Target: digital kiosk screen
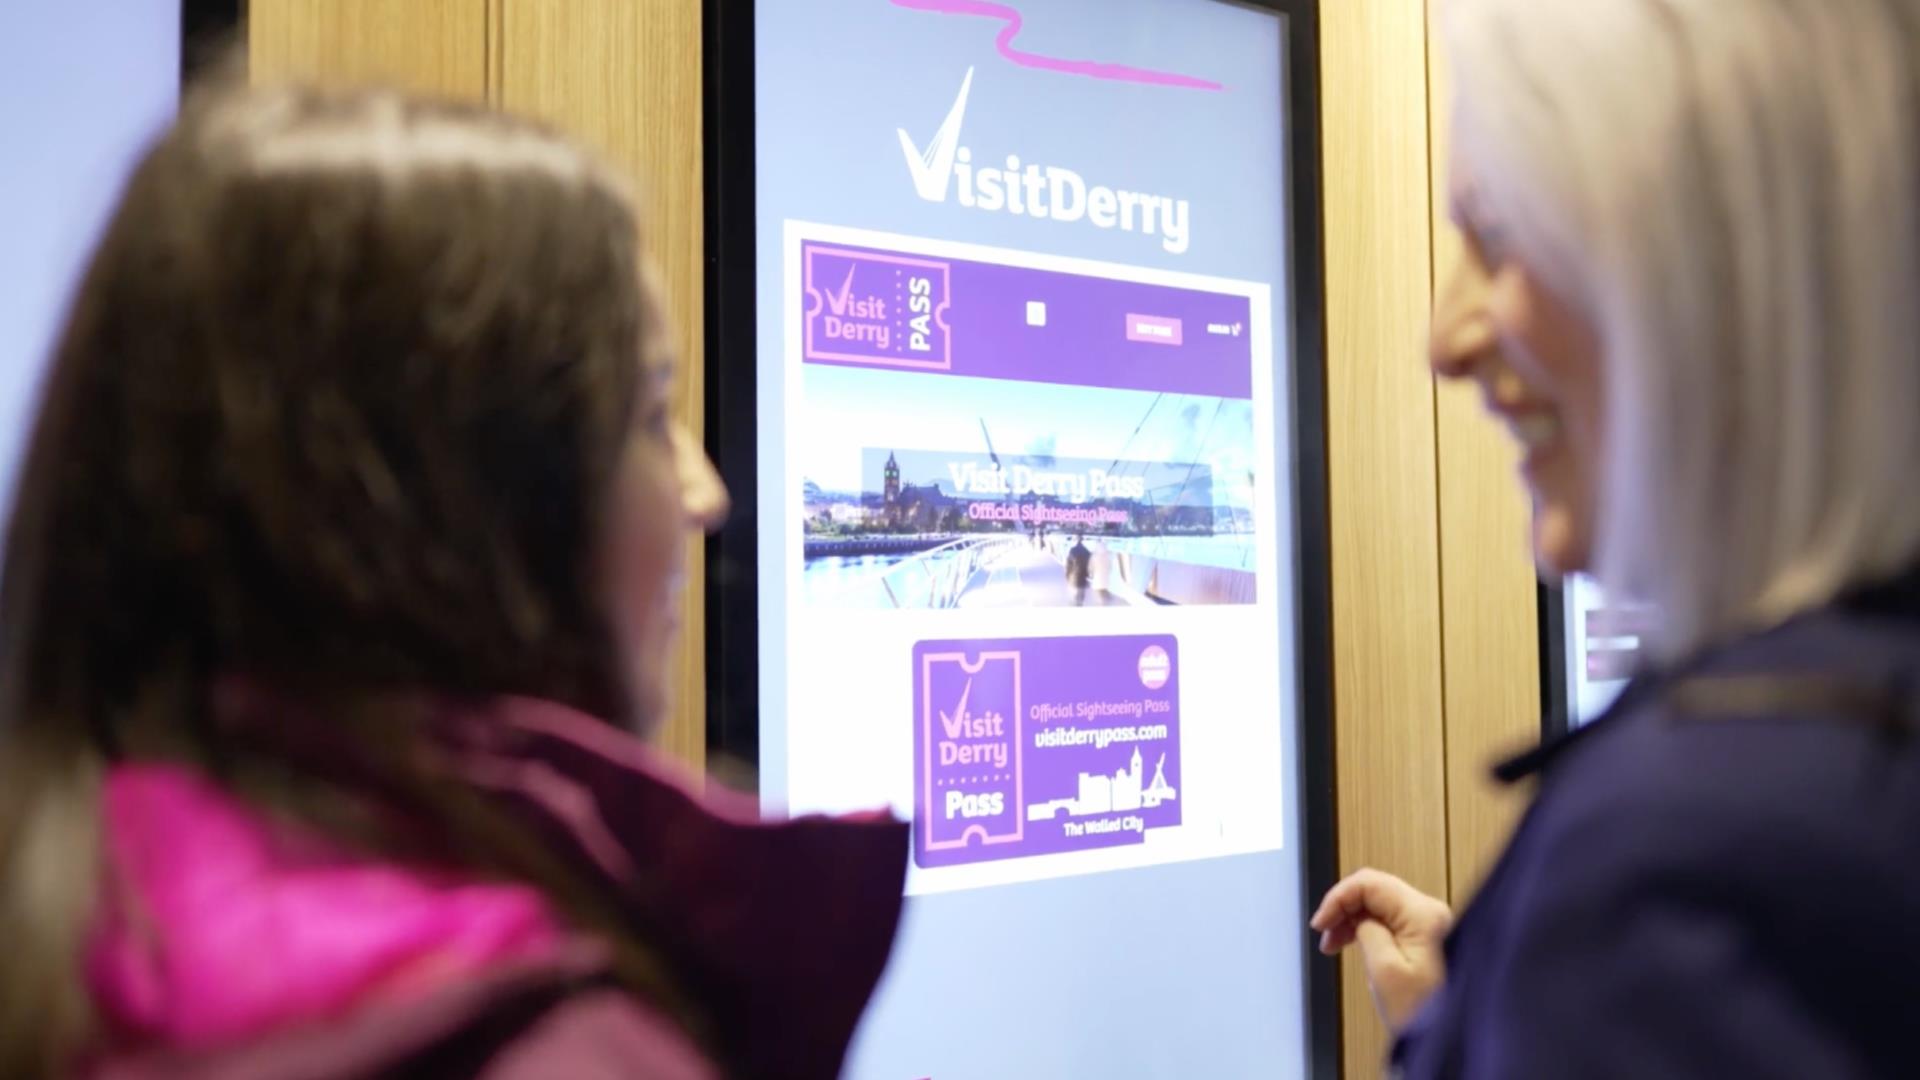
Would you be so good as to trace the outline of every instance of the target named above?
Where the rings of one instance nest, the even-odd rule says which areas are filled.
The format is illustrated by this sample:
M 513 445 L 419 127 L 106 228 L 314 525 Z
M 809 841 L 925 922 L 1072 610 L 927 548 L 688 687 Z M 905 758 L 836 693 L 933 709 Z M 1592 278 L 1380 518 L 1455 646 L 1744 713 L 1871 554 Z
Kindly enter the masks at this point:
M 758 525 L 759 785 L 769 811 L 797 814 L 888 807 L 913 823 L 907 910 L 894 962 L 857 1040 L 847 1074 L 873 1080 L 1015 1077 L 1290 1077 L 1309 1073 L 1303 844 L 1300 512 L 1290 185 L 1289 16 L 1219 0 L 798 0 L 762 3 L 753 12 L 757 489 L 748 493 Z

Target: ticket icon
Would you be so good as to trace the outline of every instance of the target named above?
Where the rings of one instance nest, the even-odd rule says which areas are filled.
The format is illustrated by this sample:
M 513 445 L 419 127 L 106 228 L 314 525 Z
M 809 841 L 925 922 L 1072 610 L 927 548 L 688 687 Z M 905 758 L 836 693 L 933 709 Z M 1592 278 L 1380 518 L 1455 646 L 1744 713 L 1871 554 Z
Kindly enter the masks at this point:
M 920 848 L 929 853 L 965 849 L 970 842 L 985 845 L 1018 843 L 1024 836 L 1021 741 L 1023 711 L 1021 696 L 1022 653 L 1018 650 L 964 651 L 923 652 L 919 657 L 917 750 L 920 760 L 918 819 L 924 824 Z
M 948 315 L 951 308 L 951 264 L 943 260 L 811 243 L 802 244 L 802 273 L 805 361 L 950 372 L 953 355 Z

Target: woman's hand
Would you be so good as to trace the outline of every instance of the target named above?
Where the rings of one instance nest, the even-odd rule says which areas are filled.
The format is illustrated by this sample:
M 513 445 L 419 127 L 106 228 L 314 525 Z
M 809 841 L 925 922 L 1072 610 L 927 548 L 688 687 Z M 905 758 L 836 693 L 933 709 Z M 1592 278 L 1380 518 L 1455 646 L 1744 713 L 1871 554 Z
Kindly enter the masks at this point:
M 1396 876 L 1365 868 L 1340 881 L 1328 893 L 1310 921 L 1311 927 L 1321 933 L 1320 952 L 1330 956 L 1357 942 L 1377 1011 L 1392 1030 L 1398 1033 L 1445 979 L 1445 965 L 1442 944 L 1452 925 L 1452 912 L 1444 902 L 1420 892 Z

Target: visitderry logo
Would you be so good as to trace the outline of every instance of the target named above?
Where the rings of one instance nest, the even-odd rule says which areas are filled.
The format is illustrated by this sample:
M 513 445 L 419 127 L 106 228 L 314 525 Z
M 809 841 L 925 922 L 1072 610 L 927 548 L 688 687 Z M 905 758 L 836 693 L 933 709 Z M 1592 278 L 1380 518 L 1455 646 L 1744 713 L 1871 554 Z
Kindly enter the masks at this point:
M 1065 222 L 1084 221 L 1099 229 L 1117 229 L 1160 237 L 1163 248 L 1171 254 L 1184 254 L 1190 243 L 1190 208 L 1187 200 L 1088 183 L 1078 172 L 1057 165 L 1022 164 L 1019 155 L 1008 153 L 1003 168 L 974 163 L 970 148 L 960 143 L 960 134 L 974 72 L 970 66 L 947 115 L 923 151 L 905 129 L 896 129 L 915 191 L 924 201 L 945 203 L 951 193 L 963 207 Z

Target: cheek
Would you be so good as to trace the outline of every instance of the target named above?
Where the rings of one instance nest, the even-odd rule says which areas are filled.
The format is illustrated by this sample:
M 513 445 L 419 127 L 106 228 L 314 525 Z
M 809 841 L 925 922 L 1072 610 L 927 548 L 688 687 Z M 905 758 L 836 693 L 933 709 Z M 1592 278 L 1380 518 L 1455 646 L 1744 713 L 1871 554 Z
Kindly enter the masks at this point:
M 1501 340 L 1501 353 L 1526 389 L 1532 405 L 1549 407 L 1559 420 L 1562 439 L 1539 453 L 1527 476 L 1534 503 L 1533 546 L 1541 570 L 1554 575 L 1590 569 L 1593 550 L 1601 437 L 1599 348 L 1589 326 L 1573 309 L 1518 271 L 1500 275 L 1489 297 L 1489 315 Z
M 623 466 L 612 500 L 605 561 L 615 620 L 629 648 L 645 647 L 648 629 L 663 605 L 663 596 L 679 562 L 679 534 L 668 495 L 673 487 L 660 466 L 663 454 L 636 447 Z
M 1567 304 L 1521 269 L 1500 273 L 1489 295 L 1489 313 L 1511 363 L 1532 391 L 1554 407 L 1571 433 L 1589 452 L 1596 451 L 1600 433 L 1601 409 L 1599 349 L 1588 323 Z

